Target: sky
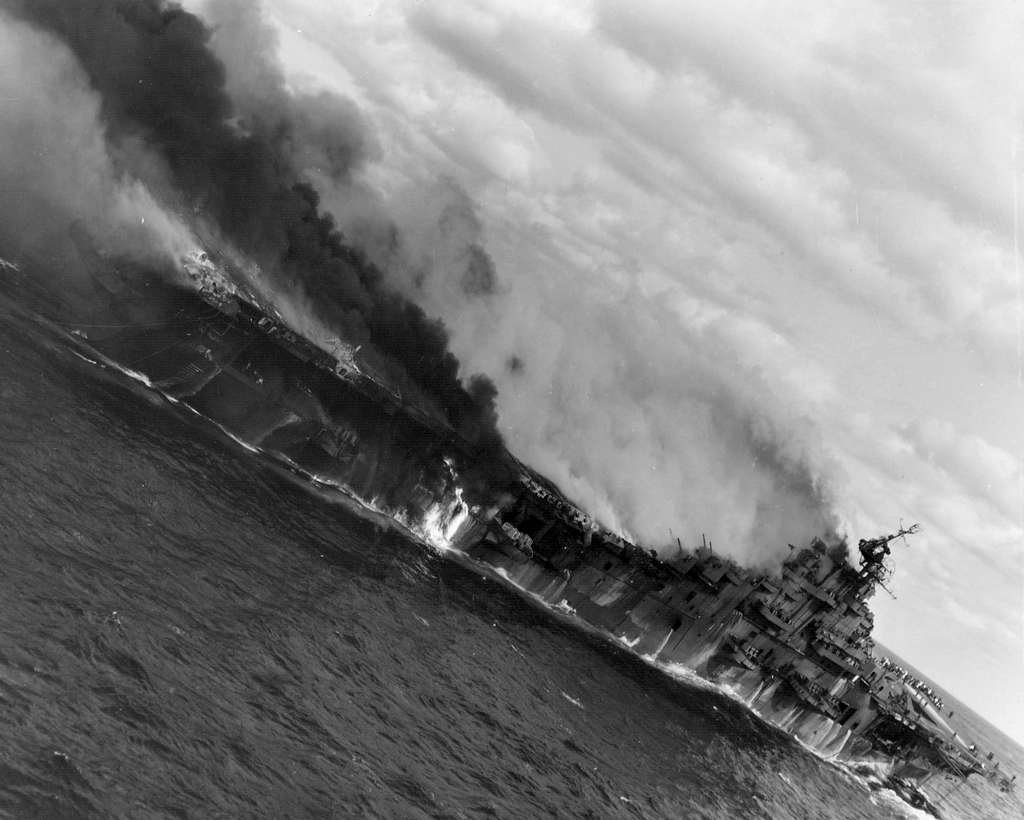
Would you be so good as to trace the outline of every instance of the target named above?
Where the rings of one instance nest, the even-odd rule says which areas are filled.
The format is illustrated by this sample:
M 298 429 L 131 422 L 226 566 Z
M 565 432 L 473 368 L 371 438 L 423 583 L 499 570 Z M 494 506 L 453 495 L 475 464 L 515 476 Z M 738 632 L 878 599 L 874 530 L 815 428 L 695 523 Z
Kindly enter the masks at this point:
M 368 147 L 362 167 L 343 185 L 321 178 L 326 203 L 352 241 L 363 242 L 398 286 L 446 322 L 465 374 L 482 371 L 496 380 L 502 430 L 514 452 L 549 476 L 605 523 L 649 546 L 696 545 L 705 532 L 718 549 L 748 564 L 769 566 L 787 553 L 786 543 L 832 527 L 857 541 L 918 521 L 922 532 L 895 546 L 892 594 L 875 595 L 876 637 L 1024 743 L 1024 397 L 1022 341 L 1020 32 L 1024 11 L 1015 3 L 739 2 L 462 1 L 266 0 L 263 13 L 274 31 L 260 45 L 278 52 L 290 89 L 336 93 L 349 100 Z M 222 15 L 217 38 L 227 54 L 233 23 Z M 382 244 L 380 225 L 387 222 L 401 241 Z M 212 16 L 209 0 L 185 3 Z

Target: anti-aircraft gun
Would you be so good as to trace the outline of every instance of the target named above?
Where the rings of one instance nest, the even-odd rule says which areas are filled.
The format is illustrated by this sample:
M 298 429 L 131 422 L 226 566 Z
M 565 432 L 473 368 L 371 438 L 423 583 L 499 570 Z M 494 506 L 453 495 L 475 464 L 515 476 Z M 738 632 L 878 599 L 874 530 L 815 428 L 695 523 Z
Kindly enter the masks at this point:
M 861 555 L 859 577 L 863 580 L 880 586 L 892 595 L 884 583 L 891 577 L 893 571 L 891 567 L 886 564 L 885 559 L 891 552 L 889 544 L 896 539 L 918 532 L 920 528 L 920 524 L 914 524 L 906 528 L 901 527 L 896 533 L 879 537 L 874 539 L 861 539 L 858 544 Z

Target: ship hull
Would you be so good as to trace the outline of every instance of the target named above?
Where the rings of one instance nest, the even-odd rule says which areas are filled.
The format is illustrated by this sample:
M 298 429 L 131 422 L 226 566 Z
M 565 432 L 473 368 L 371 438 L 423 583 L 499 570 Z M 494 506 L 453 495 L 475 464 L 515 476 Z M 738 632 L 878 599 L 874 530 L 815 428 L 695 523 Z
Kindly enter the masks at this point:
M 869 761 L 881 775 L 910 760 L 948 769 L 935 734 L 892 711 L 898 702 L 860 674 L 856 646 L 838 642 L 813 624 L 835 623 L 844 587 L 805 574 L 794 577 L 790 598 L 804 603 L 782 612 L 761 580 L 707 551 L 667 563 L 596 527 L 554 491 L 540 488 L 541 476 L 521 474 L 517 492 L 488 515 L 466 515 L 452 546 L 504 576 L 521 589 L 607 635 L 648 660 L 669 668 L 681 666 L 726 685 L 760 714 L 828 758 Z M 177 288 L 154 276 L 126 279 L 108 275 L 72 300 L 22 276 L 8 275 L 0 280 L 16 301 L 46 320 L 72 344 L 143 379 L 170 400 L 303 475 L 334 486 L 405 521 L 414 521 L 458 496 L 458 467 L 472 467 L 472 452 L 444 423 L 402 402 L 388 387 L 341 363 L 249 302 Z M 854 601 L 847 619 L 865 617 Z M 974 762 L 961 757 L 962 768 L 969 772 Z M 817 565 L 827 561 L 823 554 L 810 557 Z M 511 472 L 519 464 L 508 457 Z

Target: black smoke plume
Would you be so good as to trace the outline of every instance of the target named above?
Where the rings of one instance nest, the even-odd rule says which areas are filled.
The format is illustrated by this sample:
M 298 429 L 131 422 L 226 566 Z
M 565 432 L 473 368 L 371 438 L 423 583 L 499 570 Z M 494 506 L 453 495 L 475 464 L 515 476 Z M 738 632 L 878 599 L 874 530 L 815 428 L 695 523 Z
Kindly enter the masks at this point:
M 483 376 L 472 377 L 465 389 L 459 380 L 459 363 L 449 351 L 446 329 L 416 305 L 386 287 L 380 271 L 349 243 L 321 208 L 318 194 L 296 167 L 296 144 L 309 145 L 308 135 L 316 136 L 332 177 L 344 176 L 359 162 L 366 145 L 365 135 L 345 106 L 307 100 L 293 110 L 303 115 L 240 119 L 227 90 L 225 69 L 210 47 L 211 32 L 199 18 L 164 0 L 0 0 L 0 8 L 60 39 L 76 57 L 101 101 L 101 116 L 114 156 L 128 164 L 141 152 L 159 161 L 130 169 L 162 194 L 179 198 L 170 204 L 210 226 L 287 290 L 302 292 L 321 320 L 354 344 L 371 345 L 403 368 L 438 403 L 453 426 L 481 452 L 496 452 L 502 443 L 496 430 L 495 387 Z M 474 287 L 487 287 L 490 271 L 485 271 L 471 282 Z M 340 129 L 312 112 L 327 112 Z

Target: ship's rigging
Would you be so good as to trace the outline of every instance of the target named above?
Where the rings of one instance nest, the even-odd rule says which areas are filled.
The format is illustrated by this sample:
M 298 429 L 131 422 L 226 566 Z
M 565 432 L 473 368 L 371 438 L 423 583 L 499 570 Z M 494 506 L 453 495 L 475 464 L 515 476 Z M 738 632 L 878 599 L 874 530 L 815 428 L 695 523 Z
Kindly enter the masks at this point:
M 908 527 L 900 527 L 896 533 L 872 539 L 861 539 L 858 546 L 861 555 L 859 577 L 873 585 L 878 585 L 895 599 L 896 596 L 885 583 L 892 578 L 893 570 L 886 562 L 886 558 L 891 552 L 889 544 L 900 537 L 905 540 L 905 536 L 917 533 L 920 529 L 920 525 L 916 523 Z

